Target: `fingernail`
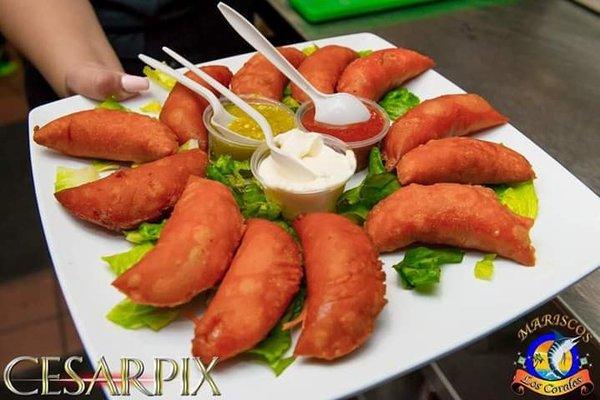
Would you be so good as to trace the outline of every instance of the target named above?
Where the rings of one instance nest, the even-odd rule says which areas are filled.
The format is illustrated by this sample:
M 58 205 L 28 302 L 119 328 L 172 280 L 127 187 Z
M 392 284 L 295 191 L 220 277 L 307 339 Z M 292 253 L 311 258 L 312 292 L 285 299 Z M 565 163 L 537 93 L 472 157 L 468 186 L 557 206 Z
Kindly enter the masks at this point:
M 122 88 L 127 92 L 134 93 L 143 91 L 148 90 L 149 86 L 149 82 L 146 78 L 132 75 L 126 74 L 122 76 L 121 81 Z

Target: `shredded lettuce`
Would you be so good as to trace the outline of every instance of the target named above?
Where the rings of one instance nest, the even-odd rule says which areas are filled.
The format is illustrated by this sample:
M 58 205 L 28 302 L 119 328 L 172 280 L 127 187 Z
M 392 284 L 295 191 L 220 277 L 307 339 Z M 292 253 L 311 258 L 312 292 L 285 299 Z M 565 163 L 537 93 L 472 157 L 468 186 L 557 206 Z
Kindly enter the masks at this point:
M 100 178 L 98 170 L 92 166 L 88 166 L 83 168 L 77 169 L 59 166 L 56 170 L 55 183 L 55 192 L 57 192 L 82 185 L 86 183 L 94 181 Z
M 304 55 L 308 57 L 309 56 L 319 49 L 319 48 L 316 44 L 312 44 L 302 49 L 302 51 L 304 54 Z
M 381 174 L 386 172 L 379 148 L 375 146 L 371 151 L 369 155 L 368 166 L 368 176 L 372 176 Z
M 137 304 L 128 299 L 125 299 L 112 308 L 106 316 L 106 318 L 116 324 L 128 329 L 138 329 L 147 327 L 155 331 L 158 331 L 166 326 L 179 317 L 179 309 L 165 308 L 158 308 L 151 306 Z
M 451 248 L 438 248 L 416 247 L 406 251 L 404 258 L 401 262 L 393 266 L 399 274 L 403 283 L 406 288 L 411 289 L 431 285 L 439 282 L 441 273 L 441 265 L 451 263 L 458 263 L 462 262 L 464 256 L 464 252 L 460 250 Z
M 107 319 L 127 329 L 139 329 L 145 327 L 157 331 L 168 325 L 178 317 L 179 313 L 179 309 L 162 308 L 136 304 L 129 299 L 125 299 L 112 308 L 107 315 Z M 138 229 L 124 232 L 126 240 L 136 244 L 128 251 L 101 258 L 108 263 L 110 269 L 115 275 L 119 276 L 128 270 L 140 261 L 148 252 L 154 248 L 156 240 L 158 239 L 166 221 L 159 223 L 142 223 Z
M 55 178 L 55 192 L 79 186 L 96 180 L 100 178 L 100 172 L 112 171 L 120 168 L 119 164 L 108 161 L 98 160 L 93 160 L 90 166 L 79 168 L 70 168 L 61 166 L 57 166 Z
M 369 165 L 367 177 L 360 185 L 343 193 L 338 199 L 336 207 L 337 213 L 344 215 L 348 217 L 357 223 L 362 224 L 366 218 L 369 211 L 380 201 L 401 187 L 395 175 L 386 171 L 381 158 L 381 154 L 378 148 L 374 147 L 371 151 L 369 158 Z
M 116 163 L 110 161 L 102 160 L 92 160 L 91 165 L 93 167 L 99 172 L 102 172 L 118 170 L 120 167 L 120 165 Z
M 134 245 L 130 250 L 112 255 L 102 257 L 102 260 L 108 263 L 111 270 L 115 275 L 119 276 L 141 260 L 145 254 L 152 249 L 159 238 L 166 221 L 166 219 L 159 223 L 142 223 L 137 229 L 123 232 L 125 239 Z
M 207 167 L 207 177 L 220 182 L 231 188 L 236 189 L 234 194 L 238 194 L 240 187 L 241 189 L 252 176 L 249 160 L 239 161 L 235 160 L 229 155 L 221 155 L 216 160 L 212 160 Z
M 534 180 L 515 184 L 510 184 L 496 185 L 492 187 L 496 193 L 501 203 L 508 207 L 513 212 L 518 215 L 534 219 L 537 217 L 538 209 L 538 200 L 533 181 Z
M 155 114 L 159 114 L 161 111 L 162 107 L 161 103 L 156 100 L 152 100 L 147 103 L 143 105 L 140 107 L 140 111 L 147 113 Z
M 278 204 L 268 200 L 265 195 L 263 190 L 257 180 L 252 175 L 249 160 L 239 161 L 232 159 L 230 155 L 222 155 L 208 165 L 206 174 L 207 178 L 218 181 L 229 187 L 245 218 L 262 218 L 270 220 L 276 220 L 281 218 L 281 208 Z
M 293 111 L 296 112 L 299 107 L 300 107 L 300 103 L 295 99 L 292 97 L 290 84 L 289 84 L 285 87 L 283 95 L 282 102 L 284 104 Z
M 127 111 L 129 110 L 118 101 L 116 99 L 114 96 L 112 96 L 105 99 L 105 100 L 98 104 L 96 108 L 102 108 L 112 110 L 116 110 Z
M 300 103 L 294 98 L 291 95 L 287 95 L 283 97 L 282 102 L 285 105 L 294 112 L 296 112 L 300 106 Z
M 179 313 L 179 309 L 161 308 L 136 304 L 129 299 L 125 299 L 112 308 L 106 316 L 109 320 L 127 329 L 136 329 L 147 327 L 155 331 L 157 331 L 168 325 L 178 317 Z M 149 251 L 153 249 L 167 220 L 160 223 L 143 223 L 135 230 L 123 232 L 127 241 L 136 244 L 128 251 L 108 256 L 102 257 L 103 260 L 108 263 L 110 269 L 115 275 L 119 276 L 128 270 L 140 261 Z
M 406 88 L 401 87 L 392 90 L 385 95 L 382 100 L 380 100 L 379 104 L 387 113 L 390 119 L 395 120 L 420 103 L 420 99 Z
M 369 55 L 373 53 L 373 50 L 367 49 L 368 50 L 363 50 L 357 51 L 359 57 L 364 57 Z
M 296 357 L 284 357 L 287 352 L 290 348 L 292 344 L 291 333 L 289 330 L 283 330 L 283 325 L 287 322 L 294 320 L 301 313 L 306 295 L 306 290 L 302 287 L 295 297 L 282 318 L 265 339 L 252 349 L 247 351 L 248 354 L 254 355 L 267 364 L 272 369 L 276 376 L 279 376 L 287 367 L 293 363 Z
M 492 278 L 494 270 L 494 265 L 493 261 L 496 259 L 496 254 L 486 254 L 484 258 L 476 262 L 474 270 L 474 274 L 477 279 L 486 280 L 490 281 Z
M 125 239 L 130 242 L 136 244 L 153 243 L 158 240 L 167 220 L 166 219 L 159 223 L 142 223 L 137 229 L 128 231 L 124 231 Z
M 179 147 L 178 152 L 182 152 L 194 149 L 198 149 L 199 148 L 199 144 L 197 139 L 190 139 L 184 143 Z
M 291 225 L 291 224 L 286 221 L 282 220 L 273 220 L 272 222 L 276 223 L 278 225 L 291 235 L 292 235 L 295 240 L 299 241 L 299 237 L 298 237 L 296 232 Z
M 108 263 L 110 270 L 117 276 L 121 275 L 140 261 L 146 253 L 148 253 L 155 245 L 151 242 L 144 242 L 144 243 L 133 246 L 130 250 L 112 255 L 102 257 L 102 260 Z
M 148 66 L 144 66 L 143 71 L 144 75 L 151 80 L 163 88 L 169 91 L 174 87 L 177 82 L 174 78 L 169 75 L 162 72 L 154 69 Z

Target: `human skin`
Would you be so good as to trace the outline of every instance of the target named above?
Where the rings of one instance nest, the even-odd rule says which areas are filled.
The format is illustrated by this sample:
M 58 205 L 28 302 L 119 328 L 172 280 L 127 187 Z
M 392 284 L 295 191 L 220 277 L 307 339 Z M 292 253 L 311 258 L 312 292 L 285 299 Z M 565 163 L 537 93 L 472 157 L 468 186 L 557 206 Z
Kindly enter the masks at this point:
M 447 245 L 493 253 L 528 266 L 535 265 L 535 251 L 529 237 L 529 231 L 533 224 L 533 220 L 515 214 L 499 202 L 493 190 L 482 186 L 451 183 L 440 183 L 431 185 L 412 184 L 401 188 L 377 204 L 368 214 L 364 228 L 379 251 L 384 252 L 403 248 L 417 242 L 421 243 Z
M 62 97 L 74 94 L 80 94 L 100 101 L 112 95 L 120 100 L 133 96 L 139 92 L 148 89 L 149 83 L 145 78 L 125 74 L 118 58 L 110 45 L 90 3 L 88 0 L 55 0 L 49 1 L 27 0 L 0 0 L 0 25 L 3 35 L 27 58 L 34 64 L 58 95 Z
M 367 56 L 356 59 L 346 67 L 338 81 L 337 92 L 344 92 L 372 100 L 377 101 L 390 90 L 413 78 L 434 66 L 434 61 L 428 57 L 411 50 L 399 48 L 391 48 L 373 52 Z
M 208 307 L 196 323 L 195 334 L 192 353 L 208 363 L 215 355 L 222 361 L 252 348 L 264 339 L 281 318 L 299 288 L 302 275 L 302 259 L 299 246 L 291 235 L 275 223 L 261 219 L 252 219 L 247 222 L 247 228 L 229 269 Z
M 99 108 L 69 114 L 52 121 L 40 128 L 35 126 L 33 139 L 36 143 L 71 156 L 121 161 L 144 162 L 153 161 L 174 154 L 178 148 L 176 137 L 171 129 L 156 119 L 137 113 Z
M 303 328 L 295 349 L 294 355 L 330 360 L 349 354 L 364 344 L 373 331 L 376 318 L 386 303 L 385 296 L 385 276 L 375 248 L 363 229 L 343 216 L 331 213 L 312 213 L 298 217 L 293 223 L 302 245 L 306 273 L 307 291 Z
M 431 141 L 408 152 L 401 158 L 396 167 L 398 178 L 403 185 L 407 185 L 411 183 L 430 184 L 443 182 L 473 184 L 490 184 L 511 183 L 527 181 L 535 178 L 535 174 L 528 160 L 517 152 L 501 144 L 465 137 L 451 137 Z
M 282 73 L 263 56 L 259 52 L 249 59 L 239 71 L 235 73 L 231 81 L 231 90 L 238 95 L 257 95 L 269 98 L 278 101 L 282 99 L 284 90 L 289 81 L 287 77 Z M 277 48 L 283 56 L 295 67 L 299 66 L 305 58 L 304 54 L 300 50 L 290 47 Z
M 358 54 L 353 50 L 344 46 L 334 45 L 329 45 L 320 48 L 304 60 L 299 66 L 298 71 L 318 90 L 324 93 L 330 94 L 335 92 L 338 81 L 342 73 L 349 63 L 358 58 Z M 292 83 L 291 88 L 292 96 L 300 103 L 311 100 L 299 87 Z
M 203 122 L 203 114 L 208 104 L 205 99 L 179 83 L 177 83 L 173 88 L 162 107 L 159 118 L 162 122 L 171 128 L 177 136 L 179 143 L 182 144 L 191 139 L 197 139 L 200 148 L 206 150 L 208 146 L 207 130 Z M 225 86 L 229 86 L 232 76 L 231 71 L 225 66 L 215 65 L 199 67 L 205 72 L 217 80 Z M 192 72 L 188 71 L 185 75 L 195 81 L 219 95 L 216 91 L 203 80 Z
M 453 95 L 445 95 L 424 101 L 409 111 L 393 123 L 383 143 L 383 155 L 386 160 L 386 167 L 389 171 L 394 168 L 398 162 L 406 153 L 420 145 L 426 143 L 431 140 L 454 136 L 462 136 L 493 127 L 505 123 L 508 119 L 492 107 L 486 100 L 475 94 L 457 94 Z
M 229 189 L 221 183 L 195 176 L 191 176 L 171 215 L 162 231 L 156 246 L 143 257 L 139 262 L 116 279 L 112 284 L 135 303 L 164 307 L 172 307 L 188 302 L 196 295 L 215 286 L 222 278 L 229 267 L 233 255 L 238 245 L 244 229 L 243 218 Z
M 144 164 L 136 168 L 128 168 L 117 171 L 106 177 L 80 186 L 60 191 L 55 194 L 56 199 L 71 213 L 79 218 L 111 230 L 120 231 L 133 228 L 143 222 L 156 220 L 172 209 L 182 192 L 190 175 L 203 176 L 208 160 L 206 153 L 197 149 L 180 153 L 152 162 Z

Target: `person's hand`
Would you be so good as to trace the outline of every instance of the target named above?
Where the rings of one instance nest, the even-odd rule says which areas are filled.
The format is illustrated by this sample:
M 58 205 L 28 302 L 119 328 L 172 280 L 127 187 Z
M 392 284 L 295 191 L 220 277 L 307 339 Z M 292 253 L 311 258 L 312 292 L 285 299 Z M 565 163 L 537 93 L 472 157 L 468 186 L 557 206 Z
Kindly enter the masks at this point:
M 148 80 L 143 77 L 125 74 L 124 72 L 112 70 L 99 64 L 87 63 L 73 68 L 67 72 L 65 79 L 66 88 L 72 94 L 79 94 L 97 100 L 103 100 L 113 95 L 118 100 L 122 100 L 136 95 L 140 92 L 148 90 L 149 86 Z

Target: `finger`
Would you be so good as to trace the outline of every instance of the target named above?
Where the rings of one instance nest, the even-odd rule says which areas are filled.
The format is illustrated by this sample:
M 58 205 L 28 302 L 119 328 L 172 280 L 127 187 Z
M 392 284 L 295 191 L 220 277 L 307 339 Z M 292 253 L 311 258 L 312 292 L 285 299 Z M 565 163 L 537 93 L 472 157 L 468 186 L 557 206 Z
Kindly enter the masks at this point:
M 124 92 L 129 95 L 133 94 L 134 95 L 149 89 L 149 83 L 147 78 L 128 74 L 123 74 L 121 77 L 121 86 Z
M 131 97 L 142 91 L 147 90 L 149 86 L 147 79 L 141 77 L 130 75 L 117 71 L 108 70 L 101 67 L 93 66 L 85 66 L 73 70 L 68 73 L 66 79 L 66 85 L 68 90 L 73 93 L 80 94 L 87 97 L 98 100 L 102 100 L 112 96 L 120 100 Z

